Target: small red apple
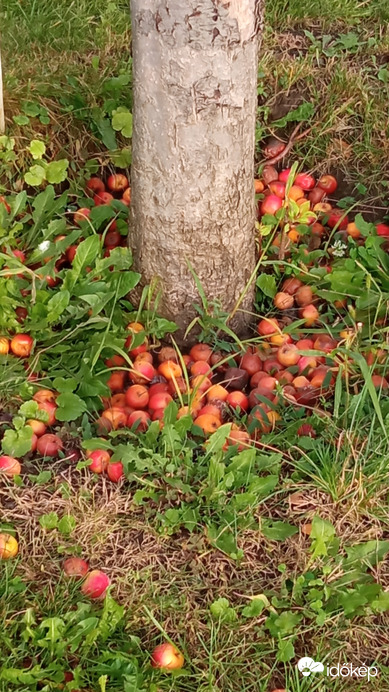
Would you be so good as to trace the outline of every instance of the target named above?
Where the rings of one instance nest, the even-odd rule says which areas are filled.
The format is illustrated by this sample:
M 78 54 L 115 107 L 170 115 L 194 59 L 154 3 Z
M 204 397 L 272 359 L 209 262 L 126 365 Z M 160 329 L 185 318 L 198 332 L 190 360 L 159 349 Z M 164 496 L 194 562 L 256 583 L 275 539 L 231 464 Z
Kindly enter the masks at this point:
M 282 206 L 282 199 L 278 196 L 274 194 L 270 194 L 263 200 L 260 206 L 260 211 L 261 215 L 269 214 L 270 215 L 274 215 Z
M 47 457 L 53 457 L 57 456 L 59 452 L 63 449 L 63 443 L 61 439 L 58 435 L 48 433 L 43 435 L 38 439 L 37 446 L 37 450 L 40 455 Z
M 20 475 L 21 471 L 21 464 L 17 459 L 7 455 L 2 455 L 4 456 L 0 456 L 0 475 L 3 474 L 6 476 L 11 478 L 17 475 Z
M 77 577 L 82 578 L 86 576 L 89 570 L 89 566 L 87 562 L 82 559 L 78 557 L 70 557 L 64 561 L 63 566 L 63 570 L 67 576 L 73 577 Z
M 110 460 L 110 455 L 108 451 L 100 449 L 101 450 L 93 450 L 87 451 L 86 457 L 91 460 L 91 464 L 89 465 L 89 469 L 95 473 L 100 474 L 105 471 Z
M 96 195 L 97 194 L 105 191 L 105 186 L 103 182 L 100 178 L 96 177 L 91 177 L 86 183 L 86 190 L 92 192 Z
M 94 600 L 95 599 L 100 600 L 104 599 L 107 590 L 111 582 L 109 578 L 105 573 L 100 570 L 92 570 L 87 576 L 81 587 L 82 594 Z
M 17 334 L 12 338 L 10 345 L 11 350 L 13 354 L 20 357 L 25 358 L 29 356 L 33 347 L 34 340 L 30 335 L 24 334 Z
M 113 482 L 119 482 L 120 479 L 124 477 L 123 466 L 122 462 L 121 461 L 118 461 L 114 462 L 110 462 L 107 467 L 107 474 L 109 479 Z
M 168 670 L 181 669 L 184 664 L 184 657 L 175 646 L 169 643 L 164 643 L 156 647 L 152 653 L 151 662 L 152 667 Z
M 73 220 L 76 225 L 80 226 L 81 223 L 85 222 L 89 218 L 91 211 L 89 208 L 79 208 L 74 214 Z
M 109 176 L 107 180 L 107 186 L 110 191 L 115 192 L 124 192 L 129 186 L 129 182 L 126 176 L 122 174 L 114 174 Z

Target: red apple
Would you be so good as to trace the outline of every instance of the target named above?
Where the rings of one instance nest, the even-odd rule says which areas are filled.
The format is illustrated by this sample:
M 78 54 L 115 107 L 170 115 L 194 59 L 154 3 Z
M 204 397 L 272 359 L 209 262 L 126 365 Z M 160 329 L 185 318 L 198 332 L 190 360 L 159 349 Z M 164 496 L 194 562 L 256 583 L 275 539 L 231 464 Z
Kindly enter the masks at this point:
M 316 184 L 315 178 L 311 175 L 304 173 L 298 173 L 294 181 L 294 184 L 300 187 L 305 191 L 307 191 L 312 190 L 315 186 L 315 182 Z
M 270 194 L 262 201 L 260 207 L 260 211 L 261 215 L 269 214 L 270 215 L 274 215 L 282 206 L 282 199 L 274 194 Z
M 73 220 L 76 225 L 80 226 L 81 223 L 85 222 L 89 218 L 91 211 L 89 208 L 79 208 L 74 214 Z
M 110 193 L 103 191 L 104 192 L 100 192 L 94 196 L 93 200 L 96 206 L 104 205 L 108 205 L 112 202 L 114 198 Z
M 288 169 L 283 169 L 279 174 L 278 179 L 281 181 L 286 183 L 288 181 L 291 170 L 291 168 L 286 168 Z
M 113 192 L 124 192 L 129 186 L 129 182 L 126 176 L 122 174 L 114 174 L 109 176 L 107 180 L 107 188 Z
M 127 405 L 137 410 L 147 408 L 149 401 L 149 392 L 147 388 L 143 385 L 132 385 L 126 390 L 125 395 L 125 400 Z
M 89 191 L 94 192 L 92 193 L 97 194 L 105 191 L 105 186 L 103 182 L 100 178 L 96 177 L 91 177 L 86 183 L 86 190 Z
M 169 643 L 164 643 L 156 647 L 152 653 L 151 662 L 152 667 L 168 670 L 181 669 L 184 664 L 184 656 L 180 653 L 176 647 Z
M 234 409 L 238 408 L 242 411 L 247 411 L 249 407 L 249 400 L 247 396 L 242 392 L 238 390 L 236 390 L 229 393 L 227 397 L 226 402 Z
M 118 461 L 114 462 L 110 462 L 107 467 L 107 474 L 109 479 L 113 482 L 119 482 L 120 479 L 124 477 L 123 466 L 122 462 L 121 461 Z
M 111 583 L 110 579 L 105 573 L 100 570 L 92 570 L 87 576 L 81 587 L 81 591 L 83 595 L 93 599 L 101 600 L 105 597 L 107 590 Z
M 57 456 L 59 452 L 63 449 L 63 443 L 60 437 L 54 434 L 47 433 L 43 435 L 38 439 L 37 446 L 37 452 L 43 456 L 48 457 L 53 457 Z
M 87 458 L 91 460 L 91 464 L 89 465 L 89 469 L 95 473 L 100 474 L 105 471 L 110 460 L 110 455 L 108 451 L 102 449 L 98 450 L 89 450 L 86 454 Z
M 337 230 L 346 230 L 349 222 L 348 216 L 347 216 L 345 211 L 334 207 L 328 216 L 327 225 L 331 228 L 337 227 Z
M 151 419 L 150 415 L 144 410 L 134 410 L 128 417 L 127 422 L 127 426 L 130 428 L 134 427 L 137 432 L 143 432 L 147 430 L 149 423 Z
M 3 474 L 8 477 L 11 478 L 17 475 L 20 475 L 21 471 L 21 464 L 17 459 L 7 455 L 2 455 L 4 456 L 0 456 L 0 477 L 2 473 Z
M 63 566 L 63 570 L 67 576 L 72 577 L 76 577 L 81 578 L 85 577 L 89 570 L 89 566 L 87 562 L 82 559 L 78 557 L 70 557 L 64 561 Z
M 12 338 L 10 345 L 11 350 L 14 355 L 24 358 L 28 357 L 30 354 L 33 346 L 34 340 L 30 335 L 24 334 L 17 334 Z
M 378 223 L 380 224 L 376 224 L 376 229 L 378 237 L 379 236 L 385 237 L 389 237 L 389 225 L 382 223 Z
M 332 175 L 326 174 L 321 177 L 318 182 L 318 186 L 324 190 L 325 190 L 326 194 L 332 194 L 337 188 L 337 183 L 336 179 Z

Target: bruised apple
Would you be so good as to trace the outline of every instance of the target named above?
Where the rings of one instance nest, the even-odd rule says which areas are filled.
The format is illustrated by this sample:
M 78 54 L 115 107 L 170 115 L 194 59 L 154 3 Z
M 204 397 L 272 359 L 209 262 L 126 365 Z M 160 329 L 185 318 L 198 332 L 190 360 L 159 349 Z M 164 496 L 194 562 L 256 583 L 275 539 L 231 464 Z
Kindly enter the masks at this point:
M 86 561 L 78 557 L 70 557 L 64 561 L 63 566 L 63 570 L 67 576 L 71 577 L 75 577 L 82 578 L 86 576 L 89 570 L 89 566 Z
M 48 433 L 43 435 L 38 439 L 37 444 L 37 452 L 43 456 L 48 457 L 53 457 L 57 456 L 59 452 L 63 449 L 63 443 L 61 439 L 58 435 Z

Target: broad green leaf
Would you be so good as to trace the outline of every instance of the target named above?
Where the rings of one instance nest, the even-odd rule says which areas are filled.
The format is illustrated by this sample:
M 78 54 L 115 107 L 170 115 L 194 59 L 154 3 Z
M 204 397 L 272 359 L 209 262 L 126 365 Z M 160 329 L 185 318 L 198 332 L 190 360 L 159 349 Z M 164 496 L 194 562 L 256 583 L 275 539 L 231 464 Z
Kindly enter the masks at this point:
M 269 274 L 261 273 L 256 282 L 256 286 L 268 297 L 273 298 L 277 292 L 276 281 L 275 277 Z
M 27 184 L 33 186 L 37 186 L 41 185 L 46 178 L 46 170 L 41 166 L 37 164 L 30 167 L 29 171 L 25 174 L 24 179 Z
M 132 162 L 132 153 L 131 149 L 123 148 L 119 152 L 111 154 L 111 161 L 115 167 L 124 169 L 130 166 Z
M 27 125 L 30 123 L 30 120 L 28 116 L 24 115 L 17 115 L 12 117 L 14 118 L 13 119 L 16 124 L 20 126 Z
M 312 521 L 312 528 L 310 536 L 311 542 L 311 549 L 313 552 L 313 559 L 319 556 L 326 556 L 328 553 L 328 548 L 332 543 L 335 536 L 335 529 L 331 522 L 320 517 L 317 514 Z
M 79 244 L 73 263 L 73 268 L 71 273 L 73 273 L 78 277 L 85 268 L 94 263 L 95 259 L 100 253 L 100 239 L 98 235 L 94 235 L 87 238 Z
M 290 639 L 285 640 L 281 639 L 278 642 L 277 660 L 285 663 L 291 661 L 295 655 L 295 651 L 293 643 Z
M 47 483 L 51 480 L 52 476 L 52 472 L 49 470 L 45 470 L 38 473 L 40 474 L 34 475 L 30 474 L 28 477 L 31 481 L 32 482 L 38 485 L 43 485 Z
M 76 521 L 74 517 L 70 515 L 69 516 L 65 516 L 60 519 L 57 526 L 58 530 L 64 535 L 70 535 L 74 530 L 76 526 Z
M 45 145 L 42 141 L 33 139 L 30 143 L 30 144 L 28 148 L 34 160 L 41 159 L 42 159 L 46 151 L 46 149 Z
M 53 295 L 48 302 L 47 306 L 48 310 L 47 319 L 50 324 L 56 322 L 66 309 L 68 307 L 70 300 L 70 295 L 69 291 L 63 289 Z
M 275 613 L 270 614 L 266 621 L 265 626 L 269 631 L 271 635 L 275 637 L 287 635 L 293 632 L 301 620 L 302 616 L 292 611 L 285 611 L 278 615 Z
M 26 425 L 17 430 L 6 430 L 3 437 L 2 446 L 3 453 L 10 456 L 18 458 L 22 457 L 31 450 L 33 430 L 29 425 Z
M 273 521 L 268 519 L 262 518 L 261 523 L 261 530 L 264 536 L 268 539 L 278 541 L 282 541 L 291 536 L 295 535 L 298 531 L 297 527 L 290 524 L 279 521 Z
M 54 184 L 59 184 L 67 179 L 67 170 L 70 162 L 66 159 L 61 160 L 53 161 L 47 165 L 46 172 L 46 177 L 49 183 Z
M 56 512 L 50 512 L 50 513 L 43 515 L 39 518 L 39 522 L 42 528 L 44 529 L 51 530 L 57 527 L 58 523 L 58 516 Z
M 389 551 L 389 541 L 371 541 L 351 546 L 346 548 L 347 557 L 343 561 L 343 569 L 355 568 L 355 563 L 359 563 L 359 566 L 364 566 L 365 569 L 374 567 L 379 562 L 383 560 Z
M 247 618 L 258 617 L 269 603 L 265 596 L 260 595 L 253 598 L 250 602 L 242 611 L 242 615 Z
M 115 131 L 120 131 L 123 136 L 128 137 L 132 137 L 132 127 L 133 121 L 132 114 L 126 107 L 120 107 L 113 111 L 112 126 Z
M 237 614 L 235 610 L 231 607 L 228 599 L 221 597 L 214 601 L 209 607 L 212 618 L 219 621 L 226 622 L 234 622 L 237 618 Z
M 87 406 L 84 400 L 79 397 L 78 395 L 71 392 L 62 392 L 57 398 L 56 402 L 58 406 L 56 413 L 56 418 L 60 421 L 69 421 L 76 420 L 83 413 L 87 410 Z

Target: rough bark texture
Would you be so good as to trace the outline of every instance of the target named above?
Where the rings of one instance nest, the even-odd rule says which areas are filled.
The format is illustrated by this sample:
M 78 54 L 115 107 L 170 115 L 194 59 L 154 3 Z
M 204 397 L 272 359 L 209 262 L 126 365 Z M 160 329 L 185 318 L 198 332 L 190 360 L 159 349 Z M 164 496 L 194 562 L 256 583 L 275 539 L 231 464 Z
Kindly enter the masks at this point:
M 262 0 L 131 0 L 134 83 L 132 192 L 132 219 L 129 241 L 134 253 L 134 262 L 147 284 L 156 276 L 161 280 L 163 296 L 158 312 L 178 323 L 182 332 L 194 315 L 193 302 L 199 302 L 199 296 L 186 260 L 190 261 L 209 299 L 220 299 L 224 309 L 231 311 L 245 287 L 255 265 L 253 177 L 257 91 L 257 53 L 262 17 Z M 243 312 L 238 312 L 232 325 L 241 334 L 251 317 Z M 254 293 L 249 291 L 241 307 L 250 310 Z

